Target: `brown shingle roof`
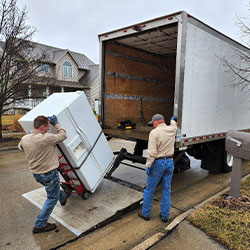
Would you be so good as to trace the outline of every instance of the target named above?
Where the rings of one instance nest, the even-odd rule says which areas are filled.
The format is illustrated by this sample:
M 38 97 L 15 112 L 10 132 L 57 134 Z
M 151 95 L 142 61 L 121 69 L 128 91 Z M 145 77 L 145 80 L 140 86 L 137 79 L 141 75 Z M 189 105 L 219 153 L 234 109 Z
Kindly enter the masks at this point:
M 73 58 L 77 64 L 79 69 L 84 69 L 89 70 L 89 66 L 91 65 L 95 65 L 88 57 L 83 54 L 71 51 L 67 49 L 62 49 L 46 45 L 38 43 L 34 43 L 35 46 L 32 52 L 33 55 L 36 56 L 40 56 L 43 54 L 41 53 L 46 53 L 47 58 L 46 62 L 47 61 L 51 63 L 57 63 L 60 58 L 65 54 L 68 52 Z

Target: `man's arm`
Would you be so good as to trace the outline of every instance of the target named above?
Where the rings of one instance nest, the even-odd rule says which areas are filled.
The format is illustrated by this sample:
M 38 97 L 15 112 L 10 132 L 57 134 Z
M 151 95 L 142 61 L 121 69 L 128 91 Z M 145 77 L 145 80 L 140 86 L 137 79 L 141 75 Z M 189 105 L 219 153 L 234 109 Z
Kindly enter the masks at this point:
M 173 116 L 170 121 L 170 125 L 168 127 L 168 131 L 172 131 L 172 132 L 176 133 L 177 129 L 177 122 L 178 118 L 175 116 Z
M 170 125 L 168 127 L 175 132 L 177 131 L 177 122 L 175 120 L 171 120 L 170 123 Z
M 156 143 L 156 138 L 155 136 L 151 131 L 149 135 L 148 148 L 148 155 L 146 165 L 146 167 L 150 167 L 154 161 L 156 157 L 157 152 Z
M 57 134 L 49 134 L 47 135 L 48 141 L 49 144 L 53 144 L 55 145 L 61 142 L 67 138 L 66 131 L 62 128 L 57 119 L 56 115 L 55 115 L 47 117 L 49 120 L 51 125 L 53 125 L 56 129 L 57 130 Z
M 67 138 L 66 132 L 62 127 L 60 124 L 56 124 L 54 127 L 56 128 L 57 132 L 57 134 L 53 134 L 49 133 L 46 134 L 46 141 L 47 143 L 55 145 L 63 141 Z

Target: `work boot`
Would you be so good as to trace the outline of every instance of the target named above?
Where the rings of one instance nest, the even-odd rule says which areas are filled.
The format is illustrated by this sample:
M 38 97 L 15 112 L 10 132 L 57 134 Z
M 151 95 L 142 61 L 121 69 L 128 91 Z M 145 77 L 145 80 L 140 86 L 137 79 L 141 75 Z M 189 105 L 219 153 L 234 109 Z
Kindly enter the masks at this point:
M 47 223 L 47 225 L 43 227 L 40 228 L 34 227 L 32 232 L 36 234 L 36 233 L 40 233 L 47 232 L 51 231 L 57 228 L 56 224 L 52 223 Z
M 72 188 L 69 188 L 63 191 L 66 193 L 66 197 L 64 201 L 59 203 L 61 203 L 61 206 L 65 206 L 67 202 L 67 200 L 70 196 L 72 192 Z
M 145 221 L 149 221 L 150 219 L 150 217 L 147 217 L 142 214 L 142 210 L 141 208 L 138 212 L 138 216 L 145 220 Z
M 168 221 L 168 219 L 164 219 L 161 214 L 160 212 L 160 218 L 161 218 L 163 223 L 167 223 Z

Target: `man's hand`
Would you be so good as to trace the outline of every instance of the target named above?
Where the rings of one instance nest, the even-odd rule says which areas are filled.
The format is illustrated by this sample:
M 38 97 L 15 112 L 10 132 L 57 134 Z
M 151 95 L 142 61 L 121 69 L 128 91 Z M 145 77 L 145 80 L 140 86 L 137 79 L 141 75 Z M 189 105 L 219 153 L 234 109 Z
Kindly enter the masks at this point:
M 59 123 L 56 116 L 54 115 L 52 116 L 47 117 L 52 125 L 54 125 L 59 124 Z
M 178 120 L 176 116 L 174 116 L 170 119 L 173 120 L 176 122 L 178 121 L 176 120 Z

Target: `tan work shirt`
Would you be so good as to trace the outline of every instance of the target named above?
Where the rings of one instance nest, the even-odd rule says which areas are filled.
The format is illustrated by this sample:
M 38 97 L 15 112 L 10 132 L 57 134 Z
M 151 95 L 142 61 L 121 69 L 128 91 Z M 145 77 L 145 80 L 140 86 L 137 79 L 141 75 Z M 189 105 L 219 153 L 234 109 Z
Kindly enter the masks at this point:
M 56 144 L 61 142 L 67 138 L 65 130 L 58 124 L 56 124 L 55 127 L 57 131 L 57 134 L 48 133 L 44 133 L 36 130 L 34 130 L 29 134 L 23 136 L 18 146 L 19 149 L 24 151 L 30 166 L 29 170 L 33 173 L 37 174 L 46 173 L 59 167 L 57 149 Z
M 154 129 L 150 132 L 149 136 L 148 147 L 148 155 L 146 165 L 148 167 L 150 167 L 156 158 L 168 156 L 173 156 L 174 152 L 174 148 L 175 138 L 177 127 L 177 123 L 173 120 L 172 119 L 169 126 L 168 126 L 164 123 L 160 124 Z

